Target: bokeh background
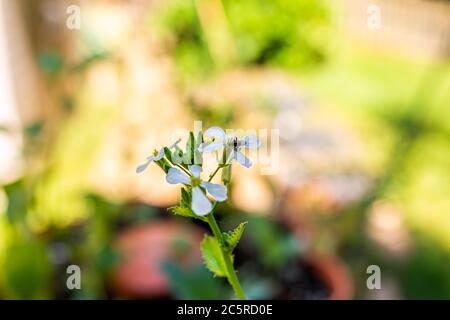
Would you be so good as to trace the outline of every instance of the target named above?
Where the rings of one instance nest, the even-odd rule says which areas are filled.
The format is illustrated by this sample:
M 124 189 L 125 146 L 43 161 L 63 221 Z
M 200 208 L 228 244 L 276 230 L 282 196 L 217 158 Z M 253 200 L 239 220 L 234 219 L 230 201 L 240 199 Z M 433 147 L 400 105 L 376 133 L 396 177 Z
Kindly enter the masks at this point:
M 235 257 L 243 287 L 250 298 L 273 299 L 410 299 L 450 299 L 450 72 L 450 1 L 416 0 L 276 0 L 268 1 L 246 0 L 94 0 L 0 0 L 0 299 L 231 298 L 231 292 L 222 279 L 215 278 L 203 267 L 198 247 L 206 226 L 171 215 L 165 209 L 177 203 L 179 188 L 165 184 L 163 172 L 154 165 L 141 175 L 135 175 L 135 168 L 153 149 L 170 143 L 175 128 L 192 129 L 194 119 L 227 128 L 280 128 L 279 172 L 275 175 L 261 176 L 257 163 L 250 171 L 235 166 L 230 203 L 217 208 L 221 226 L 229 229 L 244 219 L 250 222 Z M 82 277 L 80 290 L 69 290 L 66 285 L 68 265 L 79 265 Z M 368 265 L 381 267 L 381 290 L 369 290 L 366 285 Z M 72 30 L 65 27 L 70 4 L 80 7 L 81 29 Z M 381 28 L 370 28 L 373 17 L 380 17 Z

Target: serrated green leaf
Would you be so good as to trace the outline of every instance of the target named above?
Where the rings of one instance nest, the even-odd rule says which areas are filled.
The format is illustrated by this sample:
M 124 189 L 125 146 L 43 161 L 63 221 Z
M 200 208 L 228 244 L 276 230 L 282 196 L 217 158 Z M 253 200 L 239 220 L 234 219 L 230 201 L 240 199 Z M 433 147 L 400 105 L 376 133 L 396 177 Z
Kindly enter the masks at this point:
M 173 214 L 185 217 L 194 218 L 199 218 L 189 207 L 185 207 L 176 206 L 174 207 L 169 208 L 169 209 Z
M 226 267 L 225 263 L 218 240 L 214 237 L 206 235 L 203 240 L 201 244 L 201 249 L 204 262 L 207 268 L 216 276 L 223 277 L 227 277 Z
M 227 249 L 231 252 L 233 251 L 239 242 L 247 224 L 247 222 L 243 222 L 238 225 L 234 230 L 227 232 L 223 233 L 224 239 Z

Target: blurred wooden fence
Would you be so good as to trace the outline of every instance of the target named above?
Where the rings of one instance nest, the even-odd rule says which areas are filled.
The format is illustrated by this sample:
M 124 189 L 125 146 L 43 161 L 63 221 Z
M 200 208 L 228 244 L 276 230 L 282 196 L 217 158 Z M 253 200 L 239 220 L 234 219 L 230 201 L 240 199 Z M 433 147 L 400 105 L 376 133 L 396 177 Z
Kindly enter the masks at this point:
M 404 52 L 410 55 L 424 56 L 436 58 L 448 58 L 450 51 L 450 2 L 434 0 L 335 0 L 335 4 L 339 10 L 342 10 L 342 18 L 340 24 L 346 34 L 364 41 L 369 41 L 377 45 Z M 378 8 L 381 25 L 379 29 L 368 27 L 368 20 Z

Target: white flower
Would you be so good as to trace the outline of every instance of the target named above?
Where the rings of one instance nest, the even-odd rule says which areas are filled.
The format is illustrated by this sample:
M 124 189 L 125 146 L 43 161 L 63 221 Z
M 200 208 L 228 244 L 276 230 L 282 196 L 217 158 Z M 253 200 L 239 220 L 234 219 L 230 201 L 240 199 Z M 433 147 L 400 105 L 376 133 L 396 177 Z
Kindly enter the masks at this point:
M 240 139 L 236 137 L 232 136 L 227 136 L 222 128 L 215 126 L 206 130 L 205 133 L 206 136 L 211 138 L 213 140 L 210 142 L 206 142 L 201 144 L 198 149 L 200 152 L 207 153 L 218 151 L 224 148 L 226 153 L 227 158 L 225 163 L 228 164 L 230 160 L 234 158 L 237 161 L 242 165 L 248 168 L 251 167 L 252 163 L 240 150 L 243 149 L 256 149 L 260 147 L 260 143 L 255 135 L 247 135 Z
M 161 160 L 164 156 L 164 147 L 163 147 L 159 149 L 159 151 L 155 149 L 152 155 L 148 156 L 146 159 L 147 161 L 143 164 L 139 165 L 136 169 L 136 173 L 140 173 L 144 171 L 152 161 L 157 161 Z M 169 149 L 171 149 L 175 147 L 181 140 L 182 139 L 178 139 L 175 143 L 170 146 Z
M 201 187 L 205 188 L 210 195 L 217 201 L 221 202 L 227 200 L 227 189 L 224 185 L 211 183 L 201 180 L 200 176 L 202 169 L 200 166 L 196 165 L 187 166 L 192 176 L 191 178 L 179 169 L 174 167 L 170 168 L 166 177 L 167 182 L 171 184 L 177 184 L 179 183 L 192 186 L 192 203 L 191 208 L 194 213 L 199 216 L 204 216 L 212 211 L 212 204 L 204 192 Z

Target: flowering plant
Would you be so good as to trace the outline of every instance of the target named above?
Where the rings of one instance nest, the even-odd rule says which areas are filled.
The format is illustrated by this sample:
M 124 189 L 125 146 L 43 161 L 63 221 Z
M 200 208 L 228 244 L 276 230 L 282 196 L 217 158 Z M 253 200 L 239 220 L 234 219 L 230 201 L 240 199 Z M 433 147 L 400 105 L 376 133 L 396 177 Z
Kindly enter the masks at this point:
M 178 146 L 180 139 L 169 147 L 162 147 L 147 158 L 145 163 L 137 167 L 136 172 L 140 173 L 146 169 L 150 163 L 155 162 L 166 174 L 166 181 L 171 184 L 182 184 L 179 205 L 168 209 L 173 213 L 180 216 L 202 220 L 209 224 L 213 235 L 205 235 L 201 245 L 201 249 L 204 261 L 207 267 L 215 276 L 226 277 L 238 299 L 246 299 L 234 267 L 234 258 L 233 253 L 244 231 L 247 222 L 240 223 L 234 230 L 222 232 L 214 216 L 214 211 L 218 203 L 228 199 L 228 188 L 231 178 L 232 161 L 235 160 L 242 165 L 248 168 L 253 164 L 242 152 L 243 149 L 256 149 L 261 145 L 255 135 L 247 135 L 240 139 L 234 136 L 226 135 L 223 129 L 217 126 L 206 129 L 205 134 L 209 141 L 204 140 L 203 133 L 199 132 L 196 139 L 193 132 L 189 132 L 189 137 L 184 151 Z M 204 181 L 201 177 L 204 153 L 216 153 L 217 167 Z M 211 183 L 211 181 L 221 169 L 221 184 Z

